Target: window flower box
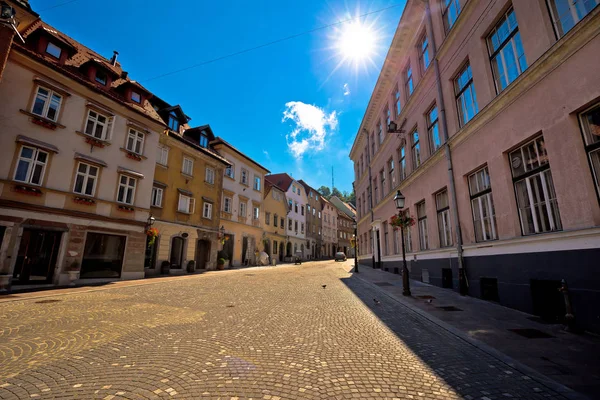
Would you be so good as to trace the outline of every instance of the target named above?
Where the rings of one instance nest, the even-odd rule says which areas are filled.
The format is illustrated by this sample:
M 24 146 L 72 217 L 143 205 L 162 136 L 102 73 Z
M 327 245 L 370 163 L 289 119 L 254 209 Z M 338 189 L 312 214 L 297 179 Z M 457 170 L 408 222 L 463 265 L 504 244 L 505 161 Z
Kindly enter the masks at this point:
M 84 141 L 94 147 L 104 148 L 105 147 L 105 143 L 102 141 L 101 140 L 90 137 L 87 137 Z
M 39 189 L 23 185 L 17 185 L 13 188 L 15 192 L 33 196 L 39 197 L 44 193 Z
M 137 161 L 141 161 L 142 159 L 143 158 L 139 155 L 135 153 L 128 151 L 126 153 L 126 157 Z
M 119 205 L 118 208 L 120 210 L 124 212 L 133 212 L 136 210 L 132 207 L 123 205 Z
M 74 203 L 85 205 L 92 205 L 96 204 L 96 201 L 92 199 L 81 197 L 74 197 L 73 200 Z
M 36 117 L 32 117 L 31 121 L 35 124 L 43 127 L 49 129 L 54 130 L 57 128 L 57 124 L 49 120 L 41 118 Z

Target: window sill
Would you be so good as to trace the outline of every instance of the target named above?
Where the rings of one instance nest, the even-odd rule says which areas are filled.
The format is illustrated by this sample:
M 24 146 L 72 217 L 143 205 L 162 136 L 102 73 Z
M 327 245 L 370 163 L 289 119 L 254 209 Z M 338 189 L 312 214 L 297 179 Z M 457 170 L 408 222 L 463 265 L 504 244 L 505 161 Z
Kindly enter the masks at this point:
M 181 172 L 181 176 L 182 175 L 187 179 L 193 179 L 193 176 L 191 175 L 189 175 L 183 172 Z
M 233 181 L 235 181 L 235 177 L 227 176 L 229 175 L 224 175 L 225 177 Z
M 89 197 L 85 195 L 76 194 L 76 196 L 72 199 L 74 203 L 88 206 L 95 205 L 96 201 L 90 196 Z
M 28 184 L 22 183 L 16 183 L 13 189 L 14 192 L 32 196 L 39 197 L 43 195 L 43 192 L 39 189 Z
M 211 186 L 214 186 L 214 182 L 209 182 L 205 180 L 204 183 Z
M 129 205 L 121 204 L 116 207 L 121 211 L 125 212 L 129 212 L 130 213 L 135 211 L 135 208 Z
M 157 162 L 156 165 L 165 169 L 168 169 L 168 166 Z
M 185 215 L 188 215 L 189 216 L 193 214 L 185 211 L 177 210 L 177 214 L 178 213 Z
M 212 217 L 208 218 L 210 217 L 206 217 L 204 216 L 201 218 L 207 220 L 212 221 Z
M 57 127 L 63 129 L 67 127 L 57 122 L 22 109 L 18 110 L 23 114 L 27 115 L 27 116 L 31 117 L 31 122 L 35 124 L 46 128 L 54 131 Z
M 158 206 L 159 205 L 151 205 L 151 208 L 155 208 L 162 209 L 163 207 L 162 205 Z
M 120 150 L 126 153 L 126 157 L 132 159 L 136 161 L 140 161 L 148 159 L 147 158 L 147 157 L 137 153 L 133 152 L 121 147 Z
M 77 134 L 85 138 L 85 142 L 89 144 L 93 147 L 96 147 L 103 148 L 106 146 L 110 146 L 111 142 L 106 140 L 95 138 L 80 131 L 76 131 L 76 135 Z

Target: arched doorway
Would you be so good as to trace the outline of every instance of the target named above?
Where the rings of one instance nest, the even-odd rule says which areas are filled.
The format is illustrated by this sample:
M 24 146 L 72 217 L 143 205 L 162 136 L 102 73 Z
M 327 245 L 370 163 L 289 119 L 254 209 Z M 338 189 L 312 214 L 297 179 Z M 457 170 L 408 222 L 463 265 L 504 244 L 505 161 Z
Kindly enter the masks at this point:
M 284 243 L 282 242 L 280 242 L 279 247 L 279 261 L 282 262 L 283 262 L 284 258 Z
M 171 269 L 181 269 L 183 261 L 184 239 L 181 237 L 173 237 L 171 244 L 171 248 L 170 257 Z
M 288 242 L 286 246 L 286 257 L 291 257 L 292 255 L 292 246 L 291 242 Z

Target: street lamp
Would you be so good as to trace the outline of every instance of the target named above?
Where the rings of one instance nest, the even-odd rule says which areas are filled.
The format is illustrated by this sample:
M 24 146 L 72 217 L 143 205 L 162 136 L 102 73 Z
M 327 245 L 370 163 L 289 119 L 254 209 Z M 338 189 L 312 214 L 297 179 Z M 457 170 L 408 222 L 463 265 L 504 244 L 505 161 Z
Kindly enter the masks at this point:
M 357 258 L 358 245 L 357 228 L 357 224 L 355 220 L 353 221 L 354 235 L 354 249 L 355 273 L 359 273 L 359 270 Z
M 403 261 L 403 270 L 402 274 L 403 282 L 403 296 L 409 296 L 411 295 L 409 279 L 409 272 L 407 267 L 405 253 L 404 230 L 404 226 L 400 226 L 401 234 L 402 251 Z M 405 205 L 405 196 L 398 190 L 396 195 L 394 199 L 395 204 L 398 211 L 399 217 L 401 217 L 401 212 Z
M 398 125 L 393 121 L 391 121 L 388 126 L 388 133 L 403 133 L 406 131 L 403 129 L 398 129 Z
M 150 229 L 154 224 L 156 219 L 150 214 L 146 222 L 146 230 Z

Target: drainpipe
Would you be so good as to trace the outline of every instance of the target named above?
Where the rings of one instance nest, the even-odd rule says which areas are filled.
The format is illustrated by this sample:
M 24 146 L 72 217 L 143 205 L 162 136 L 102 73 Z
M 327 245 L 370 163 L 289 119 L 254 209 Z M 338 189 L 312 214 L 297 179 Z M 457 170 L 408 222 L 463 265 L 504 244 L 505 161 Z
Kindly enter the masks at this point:
M 424 0 L 427 32 L 428 40 L 432 49 L 432 57 L 435 75 L 439 105 L 441 128 L 444 144 L 443 143 L 447 163 L 449 179 L 449 188 L 451 200 L 450 204 L 453 218 L 459 269 L 459 290 L 461 295 L 466 295 L 468 290 L 468 283 L 464 263 L 462 237 L 457 204 L 457 200 L 453 170 L 453 166 L 450 148 L 448 144 L 448 131 L 445 106 L 442 88 L 442 84 L 434 36 L 430 5 L 429 0 Z
M 370 197 L 369 202 L 371 218 L 371 222 L 374 222 L 373 202 L 372 184 L 371 165 L 370 167 L 371 160 L 370 156 L 371 146 L 369 140 L 369 134 L 367 130 L 363 128 L 363 131 L 367 138 L 367 159 L 368 167 L 369 191 Z M 371 231 L 373 247 L 372 250 L 372 266 L 375 270 L 376 267 L 375 260 L 375 249 L 376 243 L 375 232 L 371 225 L 370 231 Z

